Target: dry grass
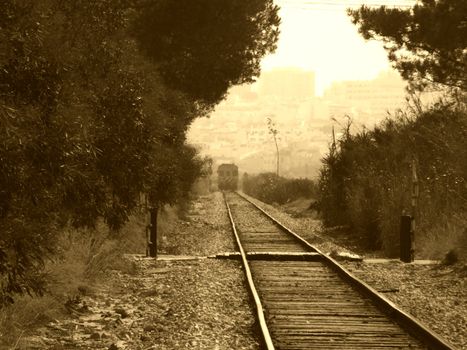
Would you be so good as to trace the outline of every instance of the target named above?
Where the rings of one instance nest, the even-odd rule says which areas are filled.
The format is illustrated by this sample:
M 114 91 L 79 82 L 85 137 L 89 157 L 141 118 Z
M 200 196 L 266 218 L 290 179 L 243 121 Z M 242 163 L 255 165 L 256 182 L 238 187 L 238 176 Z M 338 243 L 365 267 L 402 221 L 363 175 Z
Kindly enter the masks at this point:
M 458 260 L 467 262 L 467 220 L 465 215 L 460 215 L 458 214 L 448 218 L 443 215 L 439 217 L 438 224 L 430 228 L 422 237 L 418 242 L 416 240 L 416 249 L 420 251 L 420 255 L 426 258 L 444 260 L 448 255 Z
M 22 336 L 27 334 L 29 330 L 33 329 L 37 326 L 43 324 L 59 317 L 64 313 L 63 304 L 57 298 L 51 295 L 33 298 L 28 296 L 20 297 L 15 304 L 6 307 L 0 311 L 0 349 L 6 348 L 13 349 Z
M 63 232 L 58 243 L 59 250 L 53 261 L 49 261 L 45 267 L 47 283 L 47 293 L 41 297 L 34 297 L 26 296 L 18 298 L 14 304 L 0 310 L 0 349 L 14 349 L 21 338 L 39 326 L 64 315 L 67 311 L 64 305 L 68 300 L 80 295 L 92 293 L 93 285 L 102 279 L 109 270 L 117 270 L 133 275 L 136 271 L 136 266 L 122 258 L 122 254 L 127 253 L 144 253 L 145 247 L 144 218 L 140 215 L 135 215 L 119 233 L 111 232 L 101 223 L 93 230 L 81 230 L 69 229 Z

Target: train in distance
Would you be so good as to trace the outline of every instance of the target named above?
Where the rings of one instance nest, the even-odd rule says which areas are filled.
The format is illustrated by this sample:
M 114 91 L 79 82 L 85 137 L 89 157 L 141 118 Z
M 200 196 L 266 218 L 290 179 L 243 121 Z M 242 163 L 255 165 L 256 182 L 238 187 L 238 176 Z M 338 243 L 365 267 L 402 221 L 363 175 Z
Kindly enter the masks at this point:
M 238 167 L 234 164 L 220 164 L 217 170 L 218 180 L 218 190 L 236 191 L 238 188 Z

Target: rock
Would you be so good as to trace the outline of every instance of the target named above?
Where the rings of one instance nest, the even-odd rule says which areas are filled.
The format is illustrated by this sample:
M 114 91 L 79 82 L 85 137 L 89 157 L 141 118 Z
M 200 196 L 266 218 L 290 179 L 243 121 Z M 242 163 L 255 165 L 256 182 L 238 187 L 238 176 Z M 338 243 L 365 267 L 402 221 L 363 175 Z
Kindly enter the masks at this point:
M 95 332 L 91 334 L 89 338 L 89 339 L 94 340 L 98 340 L 102 337 L 101 336 L 98 332 Z
M 86 313 L 90 312 L 89 306 L 84 302 L 83 302 L 82 306 L 77 309 L 78 312 L 81 313 Z
M 125 318 L 129 316 L 129 314 L 125 309 L 121 308 L 118 308 L 114 309 L 115 312 L 121 316 L 121 318 Z
M 156 327 L 155 326 L 151 324 L 148 324 L 144 326 L 143 329 L 146 332 L 150 332 L 156 330 Z
M 127 339 L 129 340 L 131 338 L 130 333 L 126 330 L 120 330 L 122 331 L 118 332 L 118 337 L 121 339 Z
M 333 250 L 330 255 L 333 258 L 337 260 L 354 261 L 362 261 L 363 259 L 362 257 L 356 254 L 354 254 L 346 252 L 338 252 L 335 250 Z
M 110 338 L 110 334 L 105 332 L 101 332 L 103 333 L 100 333 L 101 339 L 105 339 Z

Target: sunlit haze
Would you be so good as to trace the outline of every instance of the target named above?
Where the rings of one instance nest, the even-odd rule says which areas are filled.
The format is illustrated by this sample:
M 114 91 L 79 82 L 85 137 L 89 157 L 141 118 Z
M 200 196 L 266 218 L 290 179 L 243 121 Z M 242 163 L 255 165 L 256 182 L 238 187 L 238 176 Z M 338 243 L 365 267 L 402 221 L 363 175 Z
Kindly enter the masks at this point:
M 382 70 L 390 69 L 390 64 L 385 51 L 381 42 L 373 41 L 365 41 L 352 23 L 346 12 L 347 5 L 355 7 L 357 3 L 373 5 L 383 4 L 404 6 L 415 2 L 400 0 L 394 1 L 368 0 L 364 1 L 326 0 L 309 1 L 303 0 L 275 0 L 280 7 L 281 25 L 281 32 L 277 51 L 263 59 L 262 66 L 264 70 L 268 70 L 279 67 L 298 67 L 316 72 L 316 94 L 321 95 L 325 87 L 329 86 L 333 81 L 344 80 L 358 80 L 375 78 Z

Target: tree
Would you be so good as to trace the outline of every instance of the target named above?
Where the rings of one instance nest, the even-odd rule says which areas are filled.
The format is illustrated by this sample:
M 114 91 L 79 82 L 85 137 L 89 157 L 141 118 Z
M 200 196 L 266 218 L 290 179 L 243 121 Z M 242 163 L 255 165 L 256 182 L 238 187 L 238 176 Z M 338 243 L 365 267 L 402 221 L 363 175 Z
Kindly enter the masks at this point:
M 378 8 L 371 8 L 364 6 L 357 10 L 348 9 L 348 13 L 365 39 L 374 39 L 383 41 L 389 57 L 404 79 L 408 80 L 415 89 L 423 90 L 427 85 L 438 84 L 453 88 L 459 88 L 465 91 L 467 87 L 467 27 L 465 23 L 467 16 L 467 2 L 463 0 L 419 0 L 413 8 L 404 10 L 382 6 Z
M 268 117 L 267 119 L 267 123 L 269 132 L 273 137 L 275 143 L 276 151 L 276 175 L 279 176 L 279 151 L 277 139 L 278 130 L 277 129 L 274 122 L 273 122 L 271 118 Z
M 260 72 L 260 61 L 263 56 L 275 50 L 279 32 L 278 7 L 270 0 L 181 0 L 177 1 L 167 0 L 143 0 L 144 11 L 140 12 L 134 22 L 134 35 L 141 49 L 158 65 L 161 75 L 168 86 L 183 92 L 208 109 L 224 98 L 229 86 L 255 81 Z
M 44 284 L 38 283 L 43 263 L 53 252 L 57 234 L 68 224 L 76 226 L 93 226 L 98 218 L 103 218 L 111 228 L 119 228 L 136 204 L 137 195 L 144 179 L 141 169 L 146 166 L 147 154 L 152 150 L 147 133 L 148 115 L 141 112 L 143 81 L 136 72 L 125 68 L 123 51 L 114 45 L 126 27 L 122 17 L 126 10 L 122 3 L 114 1 L 101 2 L 41 0 L 33 2 L 6 0 L 0 6 L 0 232 L 0 304 L 11 302 L 14 294 L 41 292 Z
M 187 194 L 191 184 L 199 174 L 202 164 L 195 151 L 186 145 L 186 132 L 191 122 L 225 94 L 226 86 L 252 78 L 259 68 L 259 60 L 266 51 L 273 48 L 277 37 L 266 27 L 277 9 L 268 1 L 253 1 L 251 7 L 244 1 L 237 14 L 252 37 L 242 36 L 243 54 L 232 60 L 222 46 L 229 47 L 229 41 L 214 45 L 219 40 L 232 40 L 233 36 L 219 36 L 214 27 L 180 26 L 186 19 L 182 3 L 162 0 L 36 0 L 5 0 L 0 3 L 0 304 L 12 302 L 14 294 L 41 293 L 43 284 L 39 283 L 43 263 L 54 251 L 57 234 L 67 225 L 92 227 L 102 218 L 112 230 L 118 230 L 137 207 L 140 193 L 147 193 L 152 206 L 173 202 Z M 142 53 L 130 32 L 130 25 L 145 15 L 147 8 L 139 4 L 165 10 L 161 14 L 174 21 L 165 23 L 165 31 L 148 33 L 153 28 L 134 26 L 141 38 L 151 38 L 165 50 L 160 58 Z M 200 36 L 195 43 L 219 50 L 218 54 L 205 49 L 193 50 L 185 57 L 179 45 L 191 35 Z M 211 64 L 216 76 L 225 77 L 206 87 L 200 81 L 211 71 L 204 66 L 197 70 L 200 63 Z M 200 24 L 205 20 L 203 11 L 191 12 L 193 22 Z M 232 75 L 229 70 L 230 65 L 239 64 L 240 70 Z M 187 79 L 198 79 L 197 85 L 185 84 Z M 174 46 L 162 44 L 168 40 L 178 44 Z M 236 19 L 225 14 L 225 21 Z M 170 77 L 179 77 L 173 84 Z

